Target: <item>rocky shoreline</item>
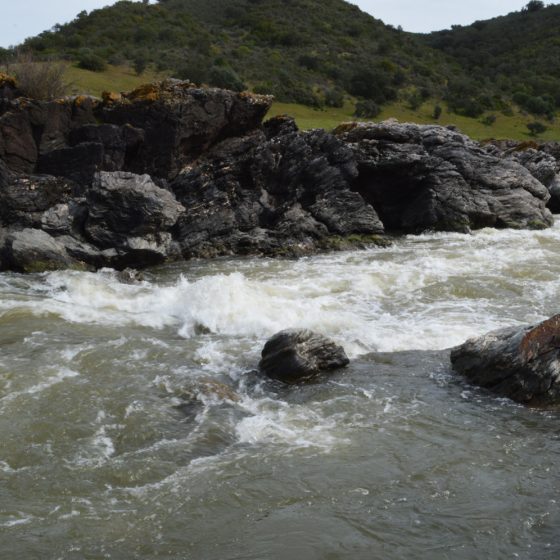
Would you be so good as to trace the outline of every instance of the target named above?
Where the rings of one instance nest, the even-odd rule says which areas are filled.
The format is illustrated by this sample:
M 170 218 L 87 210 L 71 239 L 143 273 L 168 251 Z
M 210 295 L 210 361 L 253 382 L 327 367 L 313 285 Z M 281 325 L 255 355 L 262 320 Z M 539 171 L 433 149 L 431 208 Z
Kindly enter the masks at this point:
M 465 232 L 484 227 L 541 229 L 554 223 L 550 209 L 560 208 L 560 149 L 476 143 L 452 128 L 386 122 L 378 124 L 346 123 L 331 133 L 321 130 L 300 132 L 292 119 L 280 116 L 262 123 L 272 101 L 270 97 L 199 88 L 190 83 L 172 80 L 149 84 L 127 94 L 105 94 L 102 100 L 83 96 L 51 102 L 39 102 L 20 97 L 13 83 L 5 80 L 0 85 L 0 269 L 28 272 L 66 268 L 140 268 L 172 260 L 229 255 L 298 255 L 371 243 L 386 243 L 388 235 L 432 230 Z

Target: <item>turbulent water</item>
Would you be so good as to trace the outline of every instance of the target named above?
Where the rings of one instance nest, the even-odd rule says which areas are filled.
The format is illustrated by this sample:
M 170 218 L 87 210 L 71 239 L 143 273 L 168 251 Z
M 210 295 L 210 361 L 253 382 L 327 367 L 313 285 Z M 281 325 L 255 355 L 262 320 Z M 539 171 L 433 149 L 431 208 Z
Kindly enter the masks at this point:
M 560 226 L 542 233 L 484 230 L 472 235 L 438 234 L 401 238 L 390 248 L 331 254 L 298 260 L 238 259 L 185 263 L 149 271 L 140 284 L 123 284 L 112 270 L 98 273 L 61 272 L 28 276 L 0 274 L 0 559 L 320 559 L 556 559 L 560 557 L 560 460 L 559 412 L 530 410 L 467 386 L 449 370 L 447 348 L 495 328 L 540 320 L 560 311 Z M 261 380 L 254 370 L 267 337 L 287 327 L 308 327 L 340 341 L 354 360 L 348 370 L 306 387 L 288 388 Z

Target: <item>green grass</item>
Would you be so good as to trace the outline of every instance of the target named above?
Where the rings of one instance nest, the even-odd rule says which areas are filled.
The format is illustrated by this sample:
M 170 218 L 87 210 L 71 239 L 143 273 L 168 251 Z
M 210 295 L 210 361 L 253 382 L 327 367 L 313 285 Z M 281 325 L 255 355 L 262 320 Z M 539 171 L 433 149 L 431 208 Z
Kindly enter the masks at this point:
M 501 139 L 528 140 L 532 139 L 525 126 L 536 118 L 517 113 L 513 116 L 506 116 L 496 112 L 497 119 L 493 126 L 486 126 L 478 119 L 467 118 L 448 112 L 442 103 L 443 112 L 439 120 L 435 121 L 432 117 L 434 102 L 428 102 L 415 111 L 410 109 L 401 103 L 396 103 L 386 106 L 375 122 L 393 118 L 403 122 L 413 122 L 424 124 L 456 125 L 460 130 L 474 139 L 481 140 L 492 138 Z M 165 74 L 158 74 L 151 69 L 138 77 L 131 68 L 124 66 L 110 66 L 103 72 L 93 72 L 80 69 L 73 65 L 68 65 L 66 80 L 71 83 L 71 91 L 76 94 L 85 93 L 100 96 L 103 91 L 107 90 L 119 92 L 131 90 L 144 83 L 164 78 Z M 357 120 L 353 117 L 354 105 L 352 101 L 346 100 L 344 107 L 319 109 L 296 104 L 274 103 L 267 117 L 285 114 L 294 117 L 300 128 L 304 130 L 316 128 L 333 129 L 342 122 Z M 545 123 L 549 129 L 536 139 L 542 140 L 560 140 L 560 121 L 552 123 Z
M 534 138 L 529 135 L 526 125 L 536 119 L 531 116 L 526 116 L 518 113 L 511 117 L 496 113 L 497 119 L 493 126 L 486 126 L 480 120 L 465 117 L 448 112 L 445 108 L 438 122 L 432 118 L 434 103 L 428 103 L 414 111 L 399 103 L 394 103 L 385 107 L 379 117 L 373 120 L 377 122 L 391 118 L 395 118 L 402 122 L 413 122 L 423 124 L 455 125 L 464 133 L 477 140 L 482 140 L 491 138 L 500 139 L 529 140 Z M 338 109 L 328 108 L 323 110 L 292 104 L 275 103 L 269 113 L 270 117 L 282 114 L 286 114 L 294 117 L 300 128 L 305 130 L 316 128 L 332 129 L 342 122 L 357 120 L 353 115 L 353 103 L 347 102 L 343 108 Z M 540 140 L 560 140 L 560 122 L 546 123 L 548 130 L 536 139 Z
M 126 66 L 108 66 L 106 70 L 102 72 L 94 72 L 81 69 L 74 65 L 69 64 L 65 76 L 66 81 L 70 84 L 70 91 L 74 94 L 88 94 L 100 97 L 103 91 L 108 91 L 119 92 L 130 91 L 145 83 L 164 78 L 165 74 L 159 74 L 149 69 L 139 76 L 130 68 Z

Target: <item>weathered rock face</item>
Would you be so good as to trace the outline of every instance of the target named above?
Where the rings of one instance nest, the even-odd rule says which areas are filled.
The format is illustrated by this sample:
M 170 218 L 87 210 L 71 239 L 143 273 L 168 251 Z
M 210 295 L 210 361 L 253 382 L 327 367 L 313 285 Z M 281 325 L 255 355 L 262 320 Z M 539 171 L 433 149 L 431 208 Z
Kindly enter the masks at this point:
M 296 383 L 306 381 L 322 373 L 342 368 L 349 364 L 349 360 L 342 347 L 325 337 L 307 330 L 286 330 L 278 333 L 265 344 L 259 366 L 260 371 L 268 377 L 287 383 Z
M 96 176 L 92 188 L 87 191 L 86 200 L 89 211 L 85 224 L 85 235 L 94 245 L 103 249 L 115 248 L 126 253 L 122 260 L 128 265 L 136 262 L 143 266 L 164 261 L 169 251 L 172 236 L 169 232 L 185 209 L 177 201 L 172 193 L 156 186 L 147 174 L 142 176 L 124 172 L 101 172 Z
M 516 327 L 498 330 L 476 339 L 472 339 L 452 351 L 451 358 L 454 369 L 465 376 L 474 384 L 488 389 L 498 395 L 510 398 L 518 402 L 538 406 L 560 404 L 560 314 L 538 325 L 521 328 Z
M 528 170 L 516 162 L 496 157 L 465 136 L 452 129 L 439 126 L 404 124 L 389 121 L 378 124 L 361 124 L 343 125 L 334 133 L 351 147 L 358 163 L 359 175 L 354 187 L 377 211 L 386 229 L 416 232 L 428 229 L 460 232 L 483 227 L 544 228 L 552 225 L 552 217 L 546 206 L 550 196 L 546 187 L 531 175 Z
M 385 242 L 380 236 L 387 230 L 417 232 L 426 230 L 465 231 L 482 226 L 544 228 L 552 223 L 551 214 L 545 207 L 551 192 L 560 191 L 560 183 L 553 171 L 557 151 L 541 149 L 515 156 L 507 155 L 503 146 L 482 147 L 449 128 L 394 123 L 342 125 L 335 135 L 319 130 L 300 133 L 293 120 L 282 116 L 261 124 L 272 98 L 197 87 L 188 82 L 169 80 L 141 87 L 129 94 L 106 94 L 102 100 L 81 96 L 47 103 L 20 98 L 11 83 L 5 83 L 6 94 L 0 104 L 0 267 L 27 270 L 26 259 L 40 264 L 52 254 L 54 266 L 66 266 L 67 256 L 75 265 L 96 268 L 107 266 L 119 268 L 148 266 L 170 259 L 236 254 L 301 255 L 319 250 Z M 22 229 L 40 230 L 48 236 L 33 236 L 43 248 L 41 258 L 28 257 L 14 240 Z
M 144 131 L 145 136 L 135 155 L 129 158 L 127 169 L 136 173 L 145 173 L 168 179 L 174 178 L 184 165 L 192 161 L 218 142 L 231 136 L 241 136 L 259 126 L 270 107 L 273 98 L 243 93 L 237 94 L 226 90 L 197 88 L 192 83 L 174 80 L 147 85 L 113 100 L 107 100 L 97 112 L 103 122 L 119 125 L 130 125 Z
M 264 130 L 257 130 L 249 135 L 224 141 L 211 150 L 194 165 L 186 168 L 171 185 L 178 199 L 189 211 L 180 218 L 176 234 L 186 256 L 202 256 L 210 254 L 256 252 L 271 254 L 293 251 L 305 252 L 317 248 L 331 236 L 352 234 L 371 235 L 383 233 L 383 225 L 371 205 L 367 204 L 359 194 L 349 189 L 358 172 L 350 150 L 333 136 L 322 131 L 300 133 L 291 119 L 279 118 L 266 123 Z
M 2 260 L 6 262 L 7 267 L 20 272 L 40 272 L 73 266 L 77 263 L 67 252 L 64 244 L 52 237 L 44 231 L 35 229 L 26 229 L 12 233 L 6 237 Z

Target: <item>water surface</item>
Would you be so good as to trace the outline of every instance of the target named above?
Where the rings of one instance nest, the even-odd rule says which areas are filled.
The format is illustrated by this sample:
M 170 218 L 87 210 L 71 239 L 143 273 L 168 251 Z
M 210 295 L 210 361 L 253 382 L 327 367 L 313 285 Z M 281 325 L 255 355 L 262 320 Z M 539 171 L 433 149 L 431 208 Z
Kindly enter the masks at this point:
M 2 274 L 0 280 L 0 558 L 45 559 L 348 559 L 454 559 L 507 558 L 556 559 L 560 556 L 559 470 L 559 412 L 529 410 L 466 385 L 449 370 L 447 348 L 494 328 L 542 320 L 560 310 L 560 230 L 559 226 L 545 232 L 481 231 L 473 235 L 439 234 L 403 237 L 390 248 L 323 255 L 299 260 L 231 259 L 182 263 L 148 271 L 141 284 L 122 284 L 112 270 L 98 273 L 60 272 L 29 276 Z M 327 334 L 345 346 L 354 363 L 347 369 L 308 387 L 288 388 L 260 379 L 254 370 L 267 337 L 287 327 L 306 327 Z

